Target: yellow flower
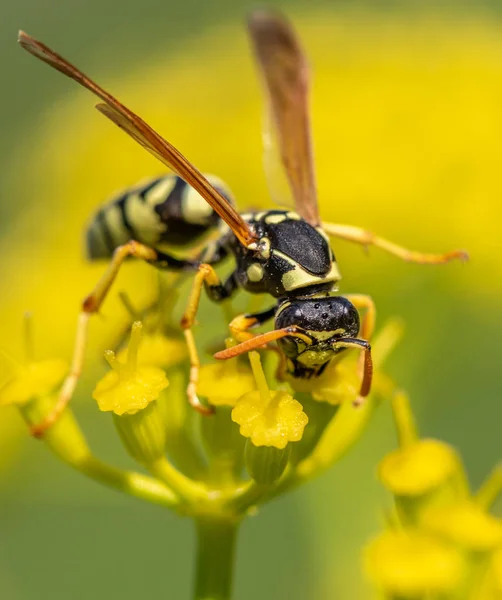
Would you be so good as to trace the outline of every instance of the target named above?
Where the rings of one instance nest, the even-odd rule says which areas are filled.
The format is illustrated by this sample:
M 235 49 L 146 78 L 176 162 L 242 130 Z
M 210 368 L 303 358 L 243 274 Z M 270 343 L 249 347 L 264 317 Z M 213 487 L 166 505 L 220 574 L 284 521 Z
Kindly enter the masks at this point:
M 358 374 L 356 361 L 349 359 L 339 361 L 332 361 L 319 377 L 309 380 L 294 379 L 290 381 L 291 385 L 296 391 L 310 393 L 313 399 L 319 401 L 323 401 L 333 405 L 338 405 L 344 402 L 352 402 L 357 398 L 361 383 Z
M 301 404 L 285 391 L 269 391 L 257 352 L 251 352 L 250 359 L 258 390 L 247 393 L 240 398 L 232 412 L 232 420 L 240 425 L 240 433 L 245 437 L 249 437 L 255 446 L 274 446 L 282 450 L 290 442 L 299 441 L 302 437 L 308 418 L 304 412 Z
M 239 398 L 245 394 L 255 389 L 255 383 L 252 373 L 249 368 L 241 366 L 236 360 L 229 360 L 225 361 L 201 366 L 197 391 L 203 397 L 207 398 L 210 404 L 216 406 L 226 405 L 229 406 L 235 406 Z
M 167 369 L 175 365 L 180 363 L 187 358 L 187 349 L 185 341 L 181 338 L 169 337 L 157 331 L 152 333 L 145 333 L 142 337 L 141 344 L 138 351 L 138 356 L 137 360 L 139 365 L 147 365 Z M 125 361 L 127 356 L 127 348 L 122 348 L 117 354 L 118 361 Z
M 42 361 L 31 362 L 16 369 L 14 376 L 0 391 L 0 405 L 7 405 L 11 404 L 22 405 L 36 398 L 45 396 L 53 392 L 62 381 L 68 369 L 66 362 L 60 359 L 50 359 Z
M 492 558 L 491 572 L 493 579 L 493 584 L 496 589 L 498 593 L 502 595 L 502 547 L 496 552 L 495 552 Z
M 415 599 L 455 591 L 461 583 L 464 569 L 464 564 L 461 554 L 448 545 L 437 540 L 433 537 L 415 530 L 409 531 L 387 531 L 380 535 L 369 544 L 365 551 L 365 569 L 372 582 L 387 594 L 402 598 Z
M 463 501 L 450 505 L 429 507 L 424 513 L 421 519 L 422 525 L 432 533 L 467 549 L 475 551 L 491 551 L 502 543 L 502 523 L 473 502 Z
M 456 472 L 459 463 L 457 455 L 453 448 L 440 441 L 431 439 L 425 439 L 411 445 L 392 451 L 380 463 L 378 473 L 383 485 L 393 493 L 400 496 L 416 496 L 425 494 L 436 488 Z
M 133 325 L 126 363 L 120 363 L 112 351 L 106 351 L 105 356 L 113 370 L 108 373 L 98 382 L 93 393 L 93 397 L 98 403 L 100 410 L 113 412 L 117 415 L 133 414 L 145 408 L 152 402 L 158 399 L 160 392 L 168 386 L 168 381 L 164 372 L 157 367 L 143 366 L 138 366 L 138 348 L 141 336 L 141 323 L 137 322 Z

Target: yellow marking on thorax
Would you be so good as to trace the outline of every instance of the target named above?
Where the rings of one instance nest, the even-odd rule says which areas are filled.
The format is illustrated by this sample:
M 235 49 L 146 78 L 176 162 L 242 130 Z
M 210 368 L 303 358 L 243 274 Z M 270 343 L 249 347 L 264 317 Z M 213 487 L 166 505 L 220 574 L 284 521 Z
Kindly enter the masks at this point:
M 246 273 L 249 280 L 254 283 L 258 282 L 262 280 L 264 275 L 264 271 L 263 266 L 258 263 L 253 263 L 247 268 Z
M 283 253 L 277 250 L 273 250 L 273 253 L 287 261 L 290 264 L 294 265 L 294 269 L 283 274 L 282 279 L 282 283 L 286 291 L 290 291 L 296 289 L 320 283 L 332 282 L 336 282 L 340 280 L 341 276 L 336 262 L 333 261 L 330 271 L 325 276 L 314 275 L 302 269 L 299 264 Z
M 288 219 L 287 214 L 271 214 L 267 216 L 266 216 L 264 220 L 266 224 L 278 224 Z

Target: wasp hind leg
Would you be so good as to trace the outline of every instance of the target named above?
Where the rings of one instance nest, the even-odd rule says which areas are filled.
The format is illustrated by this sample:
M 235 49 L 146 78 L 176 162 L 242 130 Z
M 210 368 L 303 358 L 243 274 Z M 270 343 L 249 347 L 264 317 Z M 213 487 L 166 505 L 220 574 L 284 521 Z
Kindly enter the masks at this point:
M 160 269 L 165 269 L 177 271 L 193 270 L 197 268 L 197 263 L 181 260 L 134 241 L 130 241 L 116 249 L 108 268 L 91 293 L 84 299 L 78 319 L 76 338 L 70 370 L 61 388 L 57 402 L 51 412 L 38 424 L 31 427 L 31 434 L 36 437 L 41 437 L 57 420 L 71 400 L 80 377 L 83 365 L 87 339 L 88 324 L 91 316 L 99 310 L 125 259 L 130 256 L 141 259 Z
M 192 329 L 194 324 L 201 297 L 202 288 L 205 287 L 206 292 L 211 299 L 216 302 L 220 302 L 231 297 L 237 288 L 237 283 L 234 272 L 223 284 L 212 266 L 206 263 L 203 263 L 198 266 L 198 271 L 194 279 L 186 310 L 183 315 L 181 322 L 189 353 L 190 363 L 190 373 L 187 391 L 188 400 L 191 406 L 201 413 L 206 415 L 214 413 L 214 408 L 205 406 L 201 403 L 197 395 L 197 388 L 199 377 L 200 361 Z
M 456 250 L 442 254 L 433 254 L 425 253 L 409 250 L 371 232 L 361 228 L 353 226 L 328 223 L 323 223 L 323 228 L 327 235 L 340 238 L 349 241 L 357 243 L 367 247 L 371 245 L 379 248 L 405 261 L 420 264 L 443 264 L 456 259 L 464 261 L 468 260 L 469 256 L 467 252 L 462 250 Z

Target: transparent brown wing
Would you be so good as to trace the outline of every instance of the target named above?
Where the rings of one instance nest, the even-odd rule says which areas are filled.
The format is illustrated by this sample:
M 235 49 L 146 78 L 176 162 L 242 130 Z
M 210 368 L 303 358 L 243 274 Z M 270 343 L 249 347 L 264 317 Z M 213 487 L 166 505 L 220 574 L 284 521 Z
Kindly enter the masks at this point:
M 100 111 L 151 153 L 170 168 L 201 194 L 204 198 L 232 230 L 241 243 L 246 246 L 255 241 L 256 237 L 248 225 L 237 212 L 190 162 L 173 146 L 159 135 L 144 121 L 66 60 L 43 44 L 25 33 L 20 31 L 18 40 L 21 46 L 35 56 L 74 80 L 92 92 L 106 103 L 96 106 Z
M 269 192 L 273 202 L 283 208 L 287 209 L 296 210 L 295 200 L 292 193 L 291 188 L 281 157 L 276 128 L 274 124 L 269 110 L 264 110 L 262 129 L 263 157 L 263 167 Z
M 268 10 L 260 10 L 252 13 L 248 21 L 248 27 L 253 47 L 266 89 L 271 117 L 270 135 L 276 136 L 282 163 L 288 178 L 297 211 L 306 221 L 315 226 L 320 224 L 318 209 L 311 141 L 308 101 L 309 81 L 309 68 L 304 54 L 293 29 L 282 15 Z M 267 140 L 271 149 L 273 145 L 265 133 L 265 149 L 267 153 Z

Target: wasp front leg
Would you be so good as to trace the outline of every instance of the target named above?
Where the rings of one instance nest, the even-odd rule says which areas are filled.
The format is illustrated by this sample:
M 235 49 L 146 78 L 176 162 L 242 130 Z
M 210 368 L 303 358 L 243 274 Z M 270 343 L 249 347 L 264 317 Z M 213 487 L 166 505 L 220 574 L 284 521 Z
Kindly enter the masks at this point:
M 249 330 L 253 328 L 261 326 L 275 316 L 277 308 L 275 305 L 274 307 L 258 313 L 247 314 L 239 315 L 232 320 L 229 326 L 232 337 L 239 342 L 243 342 L 253 338 L 257 335 L 252 333 Z
M 360 331 L 360 336 L 365 340 L 370 342 L 374 334 L 376 319 L 376 306 L 371 296 L 363 294 L 345 294 L 344 297 L 351 302 L 358 311 L 364 310 Z
M 374 301 L 369 295 L 359 294 L 349 294 L 343 296 L 351 302 L 358 311 L 364 310 L 359 335 L 362 340 L 356 340 L 348 346 L 362 350 L 359 361 L 359 371 L 362 382 L 359 394 L 354 403 L 357 406 L 361 405 L 371 389 L 372 378 L 373 374 L 373 368 L 370 343 L 374 332 L 376 320 L 376 307 Z
M 202 414 L 213 414 L 214 408 L 204 406 L 200 401 L 197 395 L 197 388 L 199 376 L 200 362 L 198 353 L 192 329 L 199 305 L 202 289 L 204 286 L 208 295 L 214 302 L 219 302 L 231 297 L 238 286 L 234 272 L 223 284 L 212 266 L 206 263 L 203 263 L 198 266 L 198 271 L 194 279 L 187 306 L 181 321 L 181 325 L 183 329 L 189 353 L 190 363 L 190 372 L 189 383 L 187 389 L 187 394 L 190 405 Z
M 322 224 L 324 230 L 329 236 L 336 237 L 363 245 L 365 248 L 371 245 L 381 249 L 408 262 L 422 264 L 443 264 L 456 259 L 463 261 L 468 260 L 469 256 L 467 252 L 462 250 L 456 250 L 442 254 L 436 254 L 424 253 L 410 250 L 396 244 L 369 231 L 355 226 L 327 223 Z
M 258 313 L 247 314 L 239 315 L 232 320 L 229 326 L 231 333 L 233 339 L 239 342 L 239 353 L 244 347 L 248 348 L 248 352 L 254 349 L 261 348 L 266 348 L 276 353 L 279 358 L 279 362 L 276 373 L 276 378 L 281 381 L 285 380 L 286 366 L 286 358 L 282 352 L 275 346 L 269 346 L 268 348 L 266 344 L 281 338 L 274 337 L 277 332 L 271 332 L 264 334 L 256 334 L 249 331 L 250 329 L 261 326 L 274 317 L 278 307 L 274 307 Z M 223 358 L 226 352 L 232 352 L 232 347 L 226 351 L 219 352 L 214 356 L 217 358 Z M 246 343 L 245 346 L 241 344 Z
M 167 269 L 175 271 L 192 270 L 198 266 L 196 262 L 181 260 L 134 241 L 130 242 L 116 248 L 107 270 L 93 290 L 83 301 L 81 311 L 78 318 L 76 337 L 70 371 L 63 384 L 56 404 L 50 414 L 40 423 L 32 427 L 31 434 L 38 438 L 55 423 L 70 401 L 73 395 L 82 371 L 86 347 L 89 318 L 99 310 L 124 261 L 128 257 L 133 257 L 141 259 L 160 269 Z

